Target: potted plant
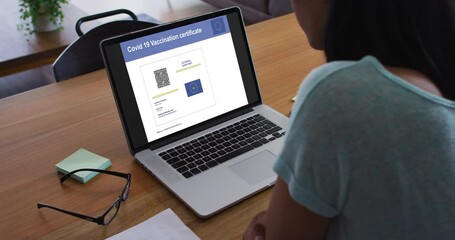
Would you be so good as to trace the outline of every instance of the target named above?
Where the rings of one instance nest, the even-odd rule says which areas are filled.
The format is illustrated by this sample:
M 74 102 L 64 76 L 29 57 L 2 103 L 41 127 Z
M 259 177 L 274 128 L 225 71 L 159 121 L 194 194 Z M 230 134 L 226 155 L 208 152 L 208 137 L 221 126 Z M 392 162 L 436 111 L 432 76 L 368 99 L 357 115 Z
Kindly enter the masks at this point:
M 64 16 L 62 10 L 62 5 L 68 3 L 68 0 L 19 0 L 19 6 L 20 18 L 22 23 L 18 25 L 19 29 L 25 30 L 29 34 L 36 32 L 44 32 L 57 30 L 62 28 L 62 24 Z

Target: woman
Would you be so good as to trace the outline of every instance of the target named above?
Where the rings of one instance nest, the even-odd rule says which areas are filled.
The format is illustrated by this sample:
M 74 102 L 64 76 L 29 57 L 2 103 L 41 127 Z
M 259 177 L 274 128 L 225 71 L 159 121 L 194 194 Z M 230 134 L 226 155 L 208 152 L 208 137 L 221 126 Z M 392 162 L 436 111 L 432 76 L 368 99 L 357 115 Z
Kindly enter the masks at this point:
M 274 167 L 278 177 L 268 211 L 259 213 L 253 220 L 244 235 L 244 239 L 454 239 L 455 233 L 455 0 L 294 0 L 293 5 L 299 24 L 305 32 L 312 47 L 325 51 L 328 63 L 314 70 L 305 80 L 300 88 L 293 111 L 285 145 Z

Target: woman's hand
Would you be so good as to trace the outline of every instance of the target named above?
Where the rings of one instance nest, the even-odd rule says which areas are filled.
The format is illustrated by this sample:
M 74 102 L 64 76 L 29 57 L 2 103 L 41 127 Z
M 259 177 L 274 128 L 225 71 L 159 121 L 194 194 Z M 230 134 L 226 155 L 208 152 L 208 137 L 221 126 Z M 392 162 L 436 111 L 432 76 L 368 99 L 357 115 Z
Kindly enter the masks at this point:
M 264 240 L 267 234 L 267 239 L 271 240 L 279 239 L 277 240 L 286 239 L 292 240 L 297 239 L 309 239 L 313 240 L 324 239 L 328 230 L 330 223 L 330 218 L 327 218 L 314 213 L 305 207 L 299 204 L 290 196 L 287 183 L 283 181 L 284 180 L 278 176 L 273 192 L 270 204 L 268 210 L 261 212 L 255 216 L 249 225 L 243 237 L 244 240 Z
M 267 213 L 266 211 L 262 211 L 256 215 L 250 223 L 246 231 L 243 236 L 243 240 L 264 240 L 265 238 L 265 226 L 267 219 Z

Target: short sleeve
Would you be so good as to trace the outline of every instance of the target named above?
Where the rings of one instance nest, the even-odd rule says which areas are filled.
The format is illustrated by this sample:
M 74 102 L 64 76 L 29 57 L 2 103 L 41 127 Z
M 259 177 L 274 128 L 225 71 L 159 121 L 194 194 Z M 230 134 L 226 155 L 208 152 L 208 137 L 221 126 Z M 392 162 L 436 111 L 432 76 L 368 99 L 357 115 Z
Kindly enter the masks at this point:
M 327 94 L 332 94 L 328 83 L 330 74 L 345 65 L 334 66 L 326 66 L 312 72 L 305 80 L 301 86 L 294 106 L 290 125 L 286 135 L 285 144 L 274 167 L 277 174 L 287 182 L 291 196 L 300 204 L 320 215 L 327 217 L 333 217 L 340 213 L 346 196 L 347 178 L 346 167 L 338 156 L 336 132 L 332 123 L 334 117 L 333 113 L 339 110 L 331 108 L 335 105 L 330 102 L 332 98 L 326 98 Z

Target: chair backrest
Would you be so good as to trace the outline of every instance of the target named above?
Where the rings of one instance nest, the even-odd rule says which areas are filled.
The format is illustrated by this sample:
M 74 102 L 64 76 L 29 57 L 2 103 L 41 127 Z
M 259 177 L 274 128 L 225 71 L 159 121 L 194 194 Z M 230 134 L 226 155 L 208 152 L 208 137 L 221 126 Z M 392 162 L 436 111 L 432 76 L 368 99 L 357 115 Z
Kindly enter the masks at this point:
M 80 19 L 76 25 L 76 30 L 80 37 L 68 46 L 55 61 L 52 66 L 56 81 L 61 81 L 104 68 L 104 65 L 99 47 L 101 41 L 107 38 L 138 30 L 157 26 L 157 23 L 138 21 L 136 15 L 129 11 L 122 9 L 85 17 Z M 92 20 L 107 16 L 111 16 L 120 13 L 126 13 L 132 16 L 133 20 L 122 20 L 110 22 L 99 26 L 92 29 L 85 34 L 80 30 L 80 26 L 83 22 Z

